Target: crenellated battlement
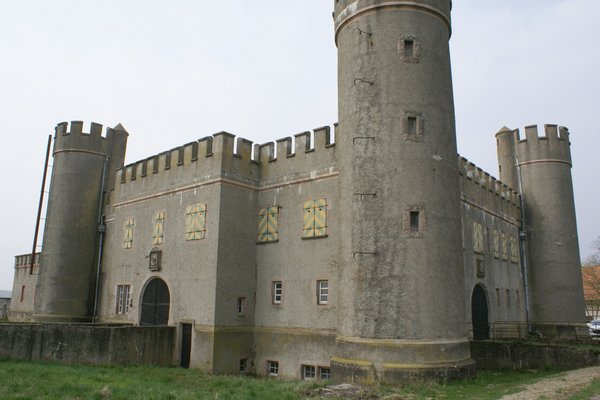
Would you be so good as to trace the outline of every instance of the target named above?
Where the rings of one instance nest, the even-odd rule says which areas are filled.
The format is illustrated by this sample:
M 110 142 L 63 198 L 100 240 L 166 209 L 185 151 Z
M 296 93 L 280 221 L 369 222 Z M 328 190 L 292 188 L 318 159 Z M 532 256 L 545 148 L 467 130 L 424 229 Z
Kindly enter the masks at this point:
M 525 138 L 521 139 L 519 130 L 515 130 L 513 134 L 516 145 L 516 154 L 520 165 L 535 162 L 553 162 L 564 163 L 571 165 L 570 143 L 569 138 L 570 134 L 568 128 L 560 126 L 548 124 L 544 126 L 544 135 L 540 137 L 537 124 L 525 127 Z
M 83 127 L 84 123 L 81 121 L 71 121 L 70 123 L 66 122 L 61 122 L 55 127 L 54 144 L 54 154 L 61 152 L 72 150 L 83 150 L 91 153 L 106 154 L 110 154 L 117 143 L 125 145 L 128 134 L 120 124 L 113 128 L 108 127 L 103 131 L 103 125 L 91 121 L 89 132 L 84 132 Z
M 225 132 L 220 132 L 138 161 L 125 166 L 118 171 L 117 179 L 122 184 L 141 181 L 165 174 L 177 174 L 184 181 L 198 180 L 200 176 L 208 179 L 219 176 L 233 177 L 246 183 L 258 186 L 263 182 L 298 174 L 308 171 L 327 168 L 335 164 L 335 142 L 331 127 L 325 126 L 313 130 L 313 132 L 304 132 L 263 144 L 255 144 L 250 140 Z M 189 179 L 180 175 L 189 175 Z
M 517 221 L 520 217 L 520 195 L 515 191 L 504 183 L 475 165 L 466 158 L 458 156 L 458 165 L 460 180 L 461 195 L 463 200 L 469 202 L 496 213 L 502 213 L 511 217 Z

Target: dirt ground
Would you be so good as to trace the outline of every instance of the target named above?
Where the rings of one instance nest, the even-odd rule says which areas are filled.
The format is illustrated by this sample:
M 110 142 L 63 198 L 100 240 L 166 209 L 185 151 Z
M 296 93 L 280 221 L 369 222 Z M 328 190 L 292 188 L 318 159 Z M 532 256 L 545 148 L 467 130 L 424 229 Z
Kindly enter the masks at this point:
M 502 397 L 501 400 L 536 400 L 540 398 L 549 400 L 552 399 L 565 399 L 581 390 L 595 379 L 600 378 L 600 366 L 595 366 L 566 372 L 554 377 L 544 379 L 533 384 L 527 385 L 525 390 L 515 394 Z M 599 393 L 590 400 L 600 400 L 600 393 Z

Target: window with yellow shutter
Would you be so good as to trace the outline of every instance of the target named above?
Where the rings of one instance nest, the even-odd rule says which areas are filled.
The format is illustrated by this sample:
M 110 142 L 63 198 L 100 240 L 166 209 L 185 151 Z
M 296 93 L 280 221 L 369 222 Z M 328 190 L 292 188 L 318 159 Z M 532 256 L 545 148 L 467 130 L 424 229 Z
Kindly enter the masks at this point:
M 153 220 L 154 224 L 153 233 L 153 245 L 162 245 L 164 241 L 164 229 L 165 211 L 160 211 L 155 213 Z
M 123 248 L 126 249 L 131 249 L 133 246 L 133 239 L 135 223 L 135 219 L 133 218 L 128 218 L 125 223 L 124 226 L 124 241 Z
M 279 206 L 274 206 L 272 207 L 263 208 L 259 211 L 258 218 L 258 226 L 257 243 L 265 243 L 274 242 L 278 241 L 278 220 Z
M 189 205 L 186 209 L 185 224 L 185 237 L 187 241 L 194 240 L 205 239 L 206 227 L 206 204 L 198 203 Z
M 327 237 L 327 200 L 323 198 L 305 202 L 303 206 L 303 221 L 302 238 L 306 239 L 322 237 Z

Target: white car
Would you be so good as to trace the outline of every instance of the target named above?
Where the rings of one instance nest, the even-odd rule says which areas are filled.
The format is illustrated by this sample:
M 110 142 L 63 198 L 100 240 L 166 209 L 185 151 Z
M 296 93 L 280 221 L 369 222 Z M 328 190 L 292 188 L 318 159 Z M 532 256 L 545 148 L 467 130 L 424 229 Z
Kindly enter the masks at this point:
M 591 321 L 587 324 L 588 326 L 590 336 L 595 337 L 600 337 L 600 319 L 599 319 Z

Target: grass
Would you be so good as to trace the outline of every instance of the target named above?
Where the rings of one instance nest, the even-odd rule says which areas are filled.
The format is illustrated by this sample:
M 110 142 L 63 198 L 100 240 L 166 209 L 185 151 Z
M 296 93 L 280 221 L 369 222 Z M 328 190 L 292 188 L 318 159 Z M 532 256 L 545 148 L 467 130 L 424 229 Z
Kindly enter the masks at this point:
M 69 400 L 98 399 L 156 400 L 173 399 L 213 399 L 226 400 L 231 399 L 292 400 L 318 397 L 315 391 L 323 382 L 287 382 L 279 380 L 234 376 L 213 376 L 194 370 L 151 367 L 126 367 L 116 366 L 106 367 L 72 366 L 58 364 L 0 361 L 0 399 L 6 400 L 21 399 L 65 399 Z M 380 398 L 400 399 L 497 399 L 503 395 L 519 391 L 521 386 L 552 375 L 554 371 L 509 371 L 503 372 L 481 371 L 475 379 L 455 382 L 445 385 L 429 383 L 402 386 L 386 386 L 366 389 L 361 398 L 375 399 Z M 600 381 L 596 381 L 596 389 L 600 386 Z
M 595 379 L 591 384 L 584 389 L 580 391 L 576 394 L 570 397 L 569 400 L 588 400 L 594 396 L 594 395 L 598 395 L 600 392 L 600 379 Z

